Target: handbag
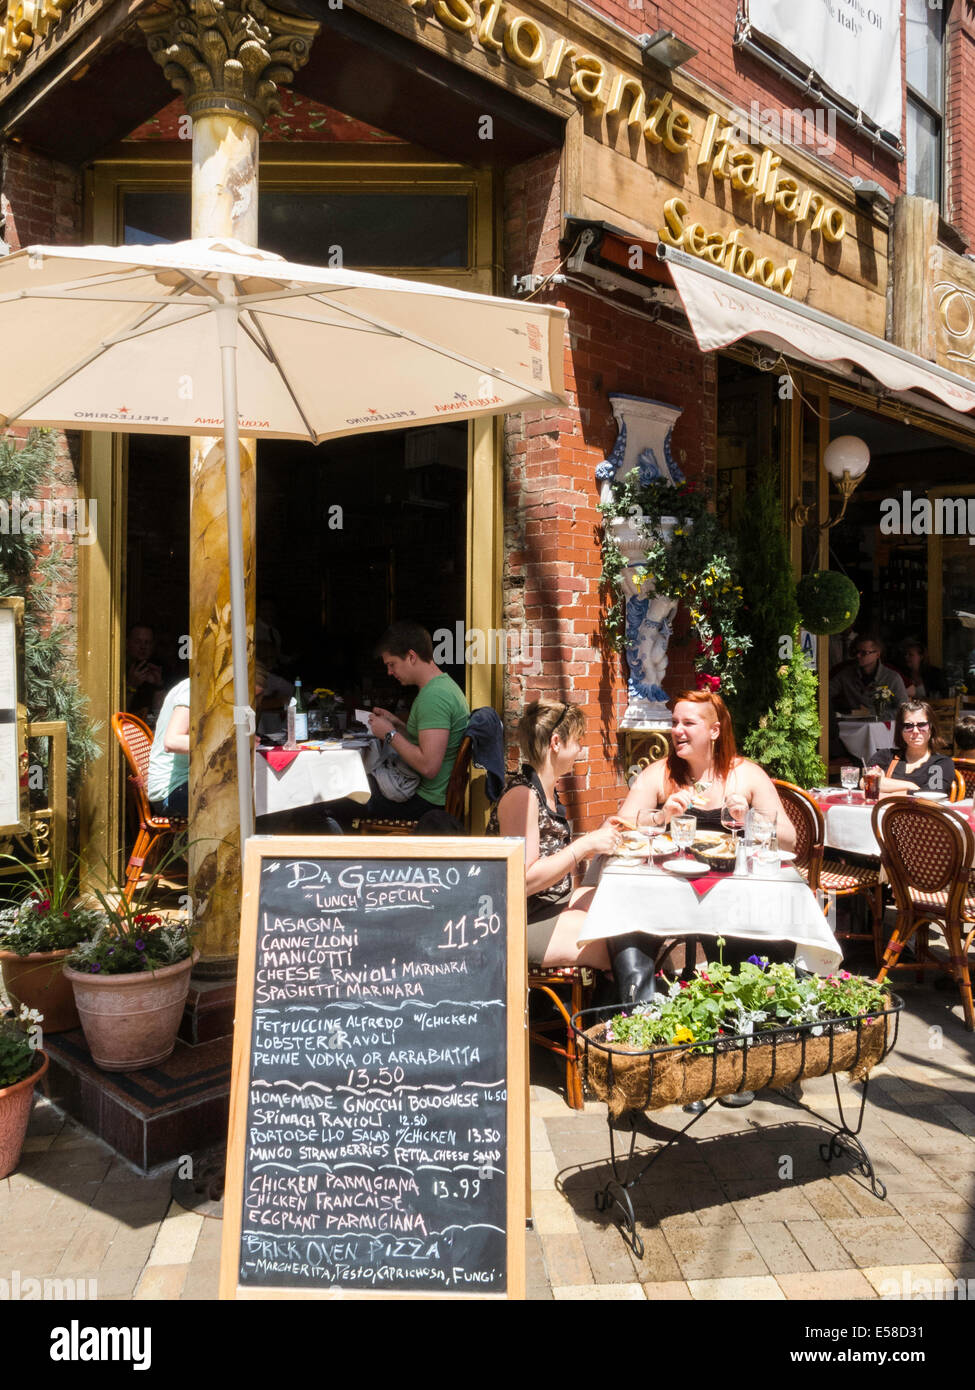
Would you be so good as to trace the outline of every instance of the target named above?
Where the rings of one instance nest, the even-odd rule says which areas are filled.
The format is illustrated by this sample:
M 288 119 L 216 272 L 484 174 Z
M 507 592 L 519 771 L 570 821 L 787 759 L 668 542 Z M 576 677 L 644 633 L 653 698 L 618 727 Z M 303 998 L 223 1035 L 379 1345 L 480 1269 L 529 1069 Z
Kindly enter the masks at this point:
M 413 769 L 391 748 L 384 748 L 379 760 L 371 771 L 380 793 L 388 800 L 394 802 L 406 802 L 415 794 L 421 780 L 420 774 Z

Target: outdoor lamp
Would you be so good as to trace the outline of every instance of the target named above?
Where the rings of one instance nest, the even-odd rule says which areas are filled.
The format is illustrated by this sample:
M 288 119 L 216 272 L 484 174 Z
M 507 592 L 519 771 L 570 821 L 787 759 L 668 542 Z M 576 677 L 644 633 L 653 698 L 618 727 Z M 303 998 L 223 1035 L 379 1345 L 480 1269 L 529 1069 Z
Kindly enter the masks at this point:
M 697 55 L 698 50 L 677 37 L 673 31 L 668 29 L 659 29 L 653 34 L 642 34 L 636 38 L 643 51 L 644 59 L 650 58 L 662 66 L 674 71 L 690 59 Z
M 843 500 L 840 511 L 835 517 L 820 524 L 819 530 L 831 529 L 843 519 L 851 496 L 859 484 L 869 465 L 870 451 L 865 441 L 855 435 L 842 435 L 832 440 L 824 451 L 822 461 L 824 469 L 835 484 Z M 792 518 L 797 525 L 804 526 L 810 524 L 813 505 L 796 502 L 793 507 Z

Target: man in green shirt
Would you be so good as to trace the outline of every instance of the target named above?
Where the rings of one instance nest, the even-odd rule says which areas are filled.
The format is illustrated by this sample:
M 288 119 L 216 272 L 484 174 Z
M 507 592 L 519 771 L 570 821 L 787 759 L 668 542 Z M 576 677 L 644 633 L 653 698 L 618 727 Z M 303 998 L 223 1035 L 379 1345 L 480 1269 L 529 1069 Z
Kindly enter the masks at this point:
M 406 722 L 381 707 L 373 710 L 370 728 L 421 777 L 415 794 L 405 802 L 391 802 L 376 792 L 365 810 L 370 817 L 415 820 L 425 812 L 444 807 L 451 771 L 471 715 L 463 691 L 434 663 L 431 635 L 419 624 L 399 620 L 386 631 L 375 648 L 389 674 L 402 684 L 419 688 Z

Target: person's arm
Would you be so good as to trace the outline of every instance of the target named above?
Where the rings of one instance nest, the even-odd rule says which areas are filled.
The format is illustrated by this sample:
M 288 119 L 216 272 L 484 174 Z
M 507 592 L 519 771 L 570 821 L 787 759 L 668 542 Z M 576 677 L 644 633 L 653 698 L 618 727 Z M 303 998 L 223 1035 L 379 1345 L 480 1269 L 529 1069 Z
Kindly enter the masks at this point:
M 570 844 L 550 855 L 541 855 L 538 825 L 538 800 L 529 787 L 519 786 L 507 791 L 498 802 L 498 822 L 501 835 L 525 839 L 526 892 L 530 896 L 558 883 L 568 874 L 574 874 L 582 860 L 594 853 L 612 853 L 617 836 L 616 828 L 608 821 L 597 830 L 581 836 Z
M 618 813 L 619 819 L 635 826 L 638 812 L 647 809 L 656 811 L 659 825 L 667 824 L 673 816 L 683 814 L 689 806 L 692 795 L 692 788 L 680 788 L 669 796 L 665 795 L 665 779 L 666 759 L 659 759 L 641 772 L 635 780 Z
M 392 749 L 412 768 L 424 779 L 430 779 L 436 776 L 443 763 L 449 739 L 449 728 L 441 729 L 424 729 L 419 732 L 419 745 L 412 743 L 405 733 L 394 730 L 394 736 L 391 742 Z
M 373 720 L 382 721 L 395 731 L 406 734 L 406 722 L 385 708 L 375 707 L 372 713 Z M 381 736 L 388 730 L 385 726 L 380 729 L 372 725 L 372 731 Z
M 167 752 L 188 754 L 190 750 L 190 711 L 188 706 L 178 705 L 174 708 L 164 735 L 164 748 Z
M 746 794 L 751 808 L 775 820 L 777 841 L 780 849 L 794 851 L 796 844 L 796 831 L 782 804 L 775 786 L 764 770 L 754 763 L 746 762 L 741 770 L 745 773 L 740 789 Z

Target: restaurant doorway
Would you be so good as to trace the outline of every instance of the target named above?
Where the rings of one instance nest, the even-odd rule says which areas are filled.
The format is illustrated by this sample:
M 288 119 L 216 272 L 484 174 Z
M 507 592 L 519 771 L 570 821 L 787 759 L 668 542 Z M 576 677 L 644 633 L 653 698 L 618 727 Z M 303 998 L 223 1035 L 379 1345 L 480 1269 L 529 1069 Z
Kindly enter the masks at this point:
M 467 614 L 467 582 L 469 427 L 465 422 L 447 422 L 433 427 L 343 438 L 317 445 L 271 440 L 258 446 L 257 589 L 259 608 L 279 636 L 278 673 L 289 680 L 301 676 L 306 692 L 324 686 L 340 694 L 352 710 L 364 701 L 391 707 L 409 693 L 390 683 L 372 649 L 391 620 L 410 617 L 433 632 L 455 633 Z M 128 630 L 137 624 L 151 628 L 155 644 L 153 661 L 162 668 L 163 690 L 187 673 L 189 504 L 188 452 L 181 438 L 133 436 L 128 451 L 126 606 Z M 464 689 L 464 663 L 446 659 L 442 665 Z M 447 657 L 463 655 L 451 641 Z

